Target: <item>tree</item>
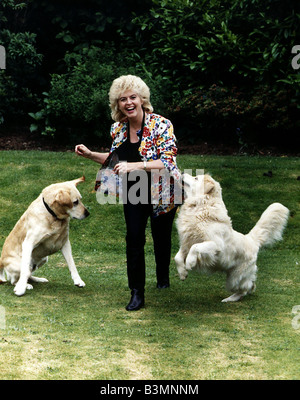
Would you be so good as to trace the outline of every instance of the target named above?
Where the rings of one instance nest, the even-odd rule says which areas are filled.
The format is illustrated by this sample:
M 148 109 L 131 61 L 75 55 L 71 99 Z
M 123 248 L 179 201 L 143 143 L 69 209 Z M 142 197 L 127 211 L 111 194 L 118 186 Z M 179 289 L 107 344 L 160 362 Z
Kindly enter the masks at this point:
M 42 60 L 42 54 L 38 53 L 36 49 L 36 34 L 22 30 L 22 22 L 26 12 L 27 3 L 17 3 L 11 0 L 3 0 L 0 4 L 0 44 L 5 47 L 6 53 L 6 69 L 0 71 L 0 116 L 1 122 L 8 119 L 24 116 L 33 106 L 38 100 L 36 89 L 38 78 L 36 74 L 38 68 L 41 64 Z

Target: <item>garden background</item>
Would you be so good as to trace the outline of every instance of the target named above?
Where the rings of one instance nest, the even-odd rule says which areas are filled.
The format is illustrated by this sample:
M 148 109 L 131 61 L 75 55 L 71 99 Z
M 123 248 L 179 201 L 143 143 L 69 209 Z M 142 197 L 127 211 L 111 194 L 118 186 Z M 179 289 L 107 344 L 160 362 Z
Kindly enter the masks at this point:
M 251 0 L 207 1 L 171 0 L 24 1 L 0 0 L 0 45 L 6 49 L 6 69 L 0 71 L 0 150 L 1 177 L 0 182 L 0 246 L 27 207 L 49 183 L 77 178 L 85 174 L 86 182 L 78 187 L 91 214 L 85 221 L 71 221 L 70 234 L 75 262 L 86 287 L 81 289 L 74 286 L 61 254 L 55 254 L 37 274 L 50 279 L 48 284 L 35 284 L 34 289 L 18 299 L 9 283 L 0 286 L 0 379 L 5 380 L 201 380 L 206 379 L 299 380 L 299 251 L 300 229 L 299 190 L 299 70 L 292 67 L 292 48 L 299 44 L 300 13 L 293 0 Z M 179 281 L 174 260 L 179 244 L 175 225 L 172 234 L 171 288 L 161 291 L 156 288 L 154 255 L 149 225 L 146 232 L 146 307 L 132 314 L 124 310 L 129 298 L 126 273 L 125 232 L 122 209 L 119 205 L 98 205 L 93 187 L 98 166 L 74 155 L 74 145 L 82 141 L 97 150 L 110 146 L 109 129 L 111 122 L 107 95 L 112 79 L 129 72 L 140 76 L 150 85 L 155 112 L 172 119 L 179 146 L 178 165 L 180 169 L 203 169 L 221 183 L 224 200 L 236 230 L 247 234 L 269 204 L 278 200 L 290 209 L 290 217 L 283 241 L 259 253 L 257 291 L 234 305 L 220 302 L 226 295 L 224 275 L 203 276 L 192 270 L 185 282 Z
M 79 141 L 100 146 L 109 145 L 108 129 L 111 123 L 107 94 L 112 81 L 119 75 L 131 73 L 141 76 L 150 85 L 155 112 L 172 119 L 179 144 L 196 146 L 201 150 L 212 152 L 212 148 L 221 147 L 255 153 L 262 148 L 296 152 L 299 145 L 299 70 L 292 68 L 293 47 L 299 45 L 300 13 L 298 3 L 292 0 L 227 0 L 194 1 L 188 0 L 128 0 L 46 1 L 28 0 L 24 1 L 2 0 L 0 4 L 0 44 L 6 48 L 6 70 L 0 70 L 0 135 L 20 133 L 31 139 L 30 133 L 42 134 L 54 139 L 53 143 L 73 145 Z

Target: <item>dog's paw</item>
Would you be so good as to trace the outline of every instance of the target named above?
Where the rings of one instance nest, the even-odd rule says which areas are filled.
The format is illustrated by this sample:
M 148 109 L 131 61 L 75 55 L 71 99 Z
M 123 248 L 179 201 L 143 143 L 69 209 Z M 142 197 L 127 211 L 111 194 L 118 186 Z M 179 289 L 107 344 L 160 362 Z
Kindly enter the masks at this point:
M 15 289 L 14 287 L 14 291 L 15 295 L 20 296 L 24 295 L 26 291 L 26 285 L 21 284 L 23 285 L 16 284 Z
M 194 251 L 190 251 L 186 259 L 185 268 L 190 271 L 192 269 L 196 266 L 197 262 L 197 255 Z
M 48 283 L 49 282 L 48 279 L 44 278 L 39 278 L 37 282 L 44 283 Z
M 230 302 L 236 302 L 242 299 L 245 296 L 242 294 L 236 293 L 222 300 L 223 303 Z
M 197 260 L 197 256 L 193 255 L 191 255 L 189 254 L 186 260 L 186 264 L 185 267 L 187 270 L 191 270 L 196 266 Z
M 74 285 L 80 287 L 85 287 L 85 283 L 79 278 L 79 279 L 74 280 Z
M 188 274 L 189 273 L 185 270 L 180 270 L 179 272 L 178 270 L 179 276 L 179 277 L 181 280 L 185 280 L 187 278 Z
M 50 282 L 45 278 L 37 277 L 33 276 L 32 275 L 29 279 L 34 282 L 43 283 L 45 283 Z

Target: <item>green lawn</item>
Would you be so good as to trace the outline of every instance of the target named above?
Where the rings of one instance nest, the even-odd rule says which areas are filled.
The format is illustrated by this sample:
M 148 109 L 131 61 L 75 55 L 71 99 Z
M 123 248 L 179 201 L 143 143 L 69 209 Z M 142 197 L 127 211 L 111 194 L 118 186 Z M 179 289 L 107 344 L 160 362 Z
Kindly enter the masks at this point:
M 18 299 L 9 283 L 0 286 L 0 379 L 83 379 L 87 380 L 126 379 L 299 379 L 300 326 L 291 323 L 295 317 L 292 313 L 293 306 L 300 305 L 299 287 L 300 265 L 299 243 L 300 239 L 300 181 L 296 179 L 300 174 L 300 159 L 283 157 L 191 156 L 178 156 L 178 164 L 181 169 L 204 169 L 222 184 L 224 200 L 236 230 L 246 233 L 252 228 L 265 208 L 273 202 L 281 202 L 290 209 L 291 215 L 283 240 L 272 248 L 264 249 L 259 253 L 257 291 L 238 303 L 220 303 L 227 294 L 225 287 L 225 276 L 219 274 L 208 276 L 191 272 L 186 281 L 179 281 L 173 259 L 171 265 L 171 288 L 164 290 L 156 289 L 154 258 L 149 225 L 147 229 L 146 258 L 147 269 L 146 308 L 130 313 L 125 310 L 130 294 L 127 285 L 125 250 L 125 225 L 121 205 L 98 205 L 93 188 L 98 166 L 69 152 L 61 153 L 34 151 L 1 151 L 0 156 L 0 247 L 20 216 L 45 186 L 52 183 L 76 178 L 85 175 L 87 181 L 78 187 L 91 214 L 87 220 L 70 222 L 70 234 L 74 259 L 86 287 L 81 289 L 74 286 L 63 258 L 59 253 L 50 257 L 49 262 L 36 274 L 50 280 L 47 284 L 34 284 L 34 289 Z M 178 250 L 178 236 L 174 225 L 173 236 L 173 258 Z M 270 170 L 274 173 L 272 179 L 262 175 Z

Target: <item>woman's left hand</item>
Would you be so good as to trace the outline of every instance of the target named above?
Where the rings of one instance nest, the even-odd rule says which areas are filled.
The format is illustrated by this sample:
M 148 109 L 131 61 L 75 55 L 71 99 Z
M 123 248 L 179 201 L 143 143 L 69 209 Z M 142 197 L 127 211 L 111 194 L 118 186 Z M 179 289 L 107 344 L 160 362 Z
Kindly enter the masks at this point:
M 116 164 L 113 170 L 116 174 L 123 174 L 128 173 L 135 170 L 140 169 L 143 165 L 143 163 L 139 162 L 121 162 L 117 164 Z
M 117 164 L 116 164 L 113 170 L 116 174 L 120 174 L 129 173 L 135 170 L 144 170 L 144 162 L 128 162 L 124 161 Z M 160 159 L 146 163 L 146 169 L 147 171 L 154 170 L 160 170 L 165 168 L 163 163 Z

